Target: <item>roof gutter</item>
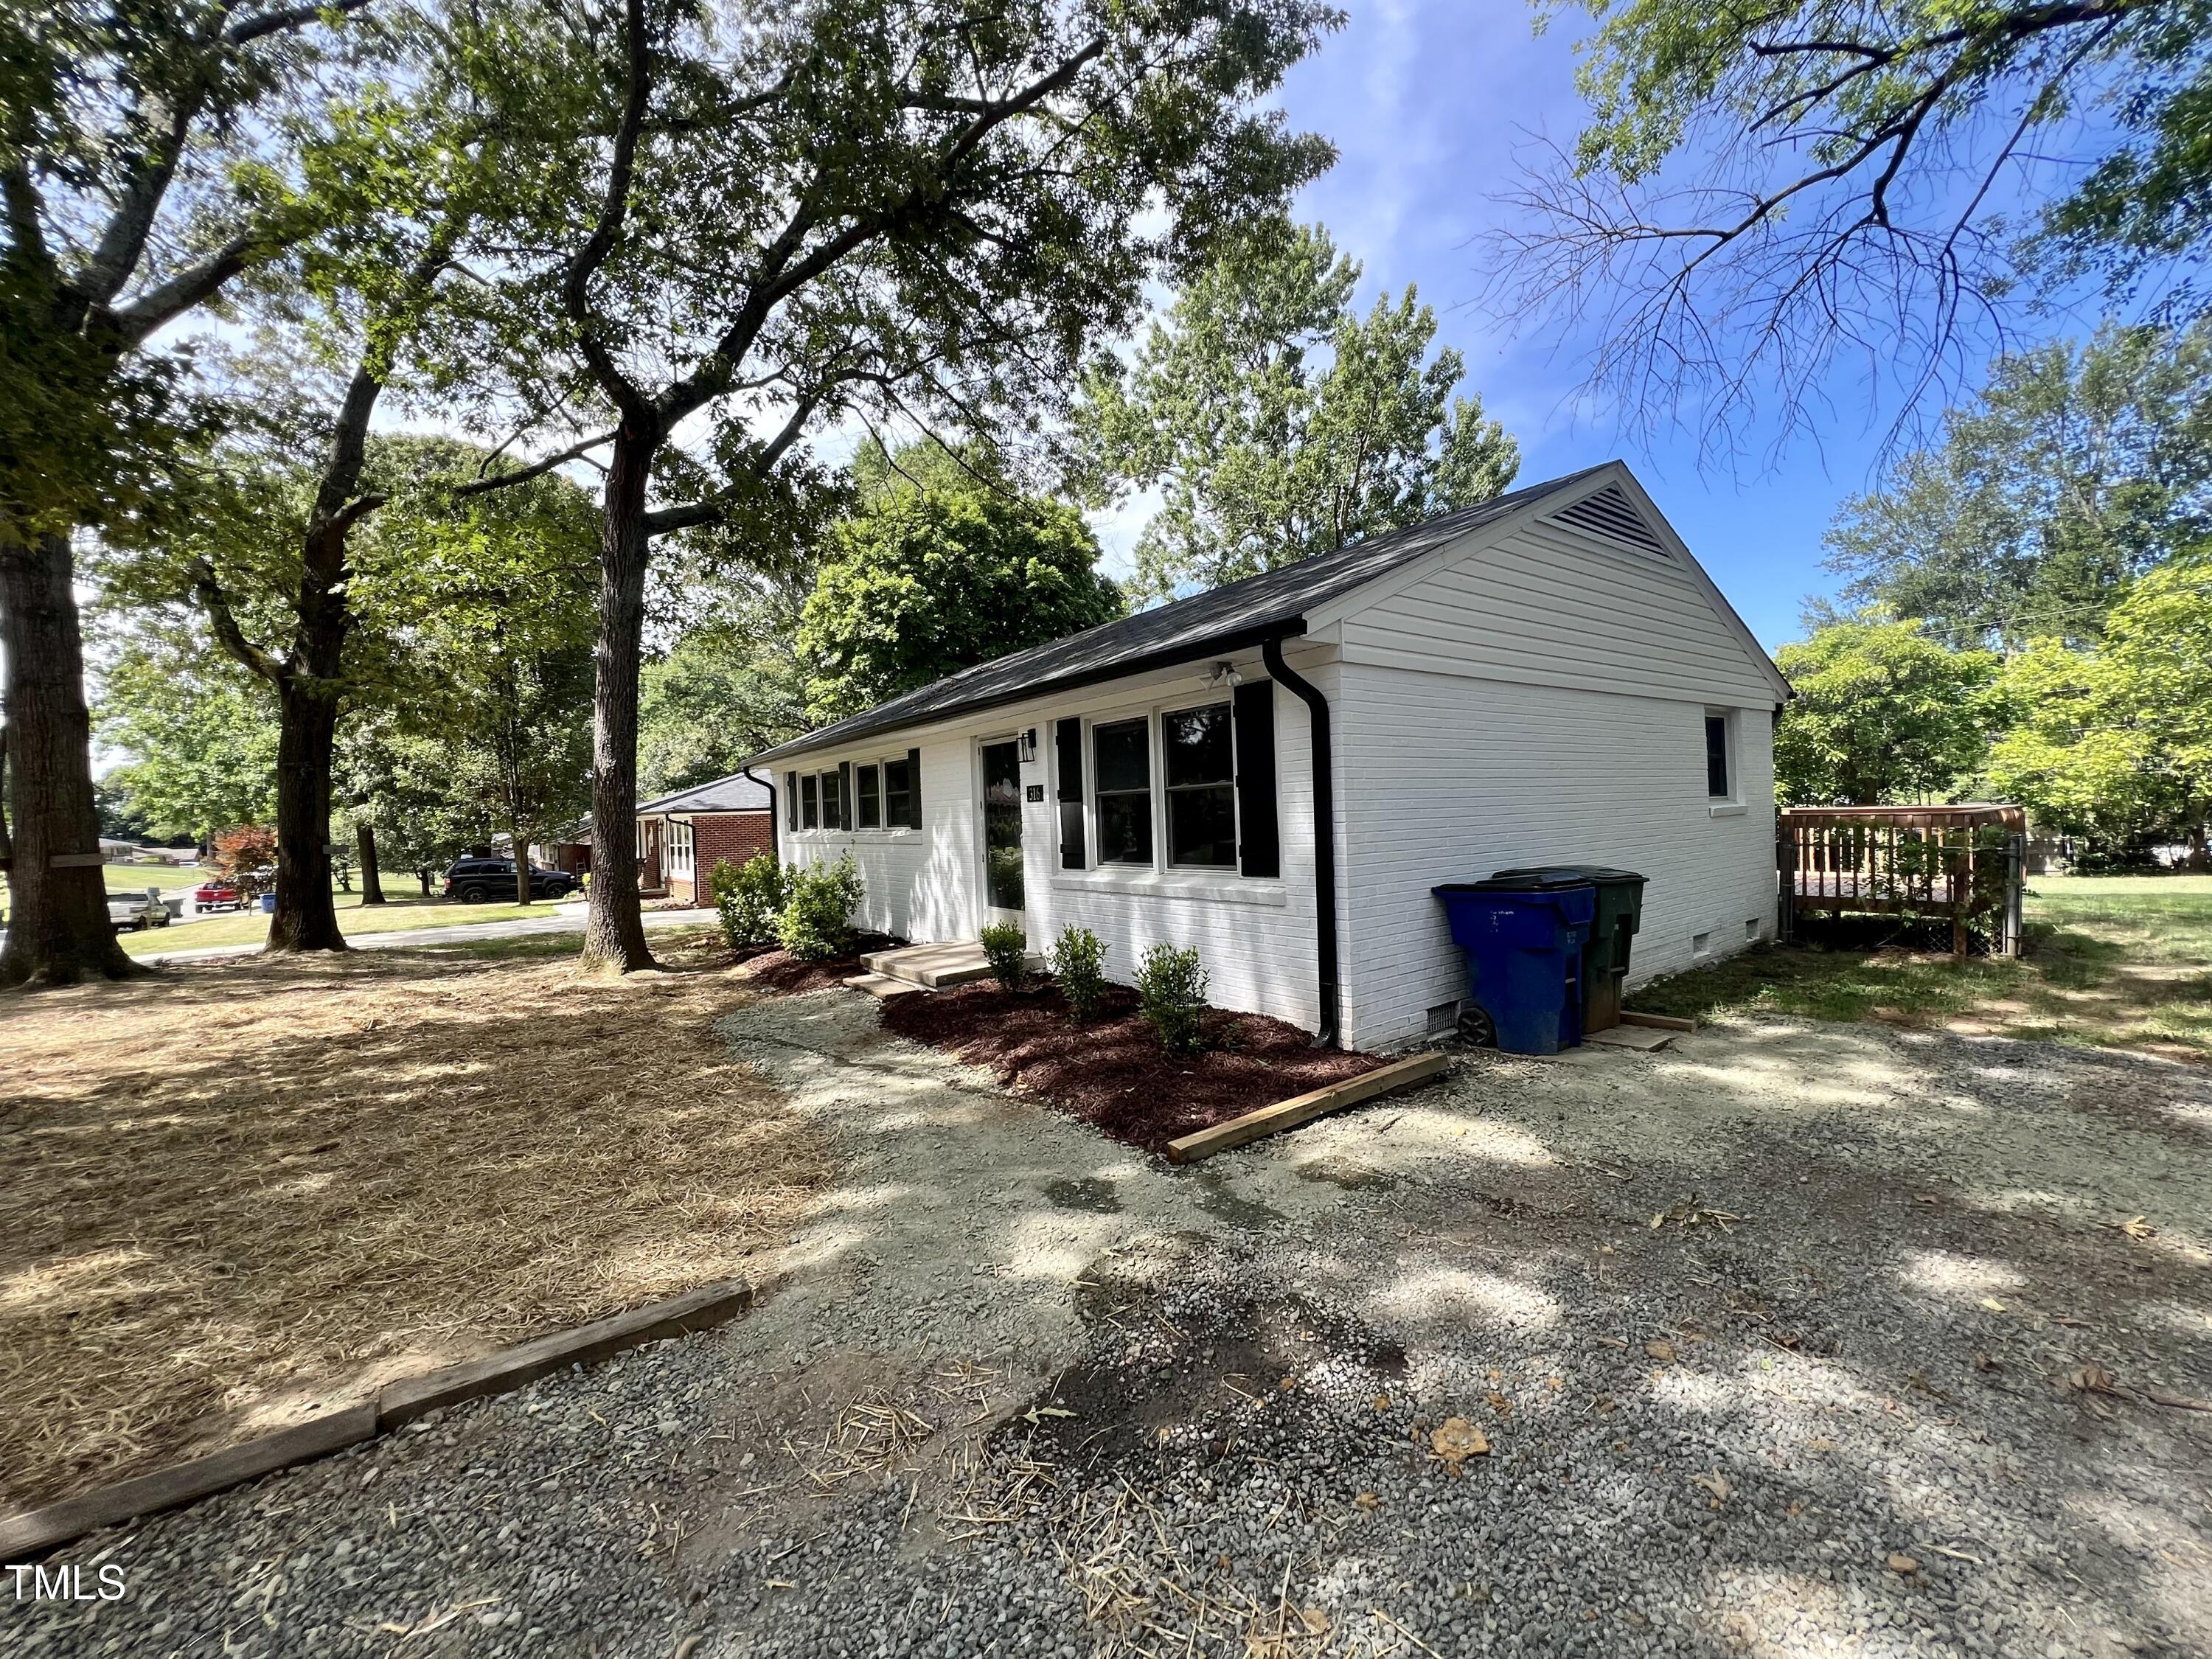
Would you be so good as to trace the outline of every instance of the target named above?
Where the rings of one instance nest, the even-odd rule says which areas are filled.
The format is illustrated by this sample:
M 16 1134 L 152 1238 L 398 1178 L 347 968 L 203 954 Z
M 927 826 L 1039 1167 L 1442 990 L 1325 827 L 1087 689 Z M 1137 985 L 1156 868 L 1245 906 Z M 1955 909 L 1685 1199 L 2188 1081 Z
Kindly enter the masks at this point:
M 770 852 L 780 866 L 781 862 L 780 841 L 781 818 L 775 786 L 772 780 L 764 781 L 755 775 L 749 764 L 739 769 L 738 775 L 767 789 L 771 837 Z
M 1288 666 L 1281 653 L 1282 639 L 1305 630 L 1303 618 L 1294 627 L 1278 631 L 1261 641 L 1262 659 L 1270 678 L 1296 694 L 1308 706 L 1313 772 L 1313 825 L 1320 1026 L 1312 1046 L 1334 1048 L 1340 1041 L 1340 977 L 1337 920 L 1331 710 L 1324 694 Z

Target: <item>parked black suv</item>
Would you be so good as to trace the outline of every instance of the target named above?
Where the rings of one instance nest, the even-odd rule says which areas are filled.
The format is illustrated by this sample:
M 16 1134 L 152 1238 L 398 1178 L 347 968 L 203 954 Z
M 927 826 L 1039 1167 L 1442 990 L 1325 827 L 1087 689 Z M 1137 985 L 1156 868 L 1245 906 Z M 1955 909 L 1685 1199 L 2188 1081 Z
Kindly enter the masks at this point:
M 447 872 L 443 896 L 465 903 L 513 902 L 518 890 L 514 861 L 505 857 L 472 857 L 457 860 Z M 577 878 L 563 872 L 544 870 L 532 865 L 530 871 L 530 889 L 532 898 L 563 898 L 578 886 Z

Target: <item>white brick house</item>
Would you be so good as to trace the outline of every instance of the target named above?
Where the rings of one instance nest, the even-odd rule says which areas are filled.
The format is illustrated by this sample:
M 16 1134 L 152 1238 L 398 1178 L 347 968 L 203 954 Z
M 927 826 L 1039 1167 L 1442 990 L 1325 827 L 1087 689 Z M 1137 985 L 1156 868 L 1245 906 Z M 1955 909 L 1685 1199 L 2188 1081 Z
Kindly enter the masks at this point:
M 1217 1005 L 1277 1016 L 1364 1048 L 1417 1037 L 1466 990 L 1465 971 L 1430 887 L 1542 861 L 1624 866 L 1650 877 L 1631 984 L 1771 934 L 1776 900 L 1771 763 L 1773 715 L 1789 690 L 1781 675 L 1625 466 L 1616 461 L 966 671 L 757 757 L 747 769 L 775 786 L 780 848 L 787 863 L 854 856 L 866 883 L 862 924 L 916 941 L 970 939 L 990 920 L 1018 920 L 1038 950 L 1073 922 L 1106 941 L 1109 975 L 1126 981 L 1154 941 L 1199 948 Z

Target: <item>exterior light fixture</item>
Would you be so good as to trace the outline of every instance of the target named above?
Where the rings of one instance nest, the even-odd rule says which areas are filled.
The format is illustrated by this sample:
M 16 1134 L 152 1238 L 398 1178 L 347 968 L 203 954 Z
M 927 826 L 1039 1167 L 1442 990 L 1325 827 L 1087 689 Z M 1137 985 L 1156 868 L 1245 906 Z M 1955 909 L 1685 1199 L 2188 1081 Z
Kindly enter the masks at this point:
M 1018 758 L 1022 763 L 1034 763 L 1037 757 L 1037 735 L 1036 728 L 1030 727 L 1021 732 L 1018 739 Z

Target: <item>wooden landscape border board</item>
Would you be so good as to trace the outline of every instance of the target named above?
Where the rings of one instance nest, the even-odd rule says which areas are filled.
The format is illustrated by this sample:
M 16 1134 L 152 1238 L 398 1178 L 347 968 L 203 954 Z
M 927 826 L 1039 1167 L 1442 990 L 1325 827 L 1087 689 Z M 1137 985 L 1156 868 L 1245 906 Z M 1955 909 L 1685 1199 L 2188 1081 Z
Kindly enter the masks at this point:
M 1436 1079 L 1449 1068 L 1449 1058 L 1442 1053 L 1430 1052 L 1327 1087 L 1276 1103 L 1170 1142 L 1165 1152 L 1172 1164 L 1182 1164 L 1238 1147 L 1344 1108 L 1422 1085 Z
M 100 1487 L 51 1504 L 0 1518 L 0 1562 L 27 1561 L 95 1529 L 176 1508 L 256 1478 L 347 1449 L 447 1406 L 514 1390 L 568 1365 L 590 1364 L 643 1344 L 711 1328 L 748 1310 L 760 1292 L 744 1281 L 724 1281 L 664 1301 L 520 1345 L 480 1359 L 387 1384 L 378 1395 L 208 1455 Z
M 1693 1019 L 1622 1010 L 1620 1015 L 1620 1022 L 1624 1024 L 1687 1033 L 1695 1031 L 1698 1026 Z

